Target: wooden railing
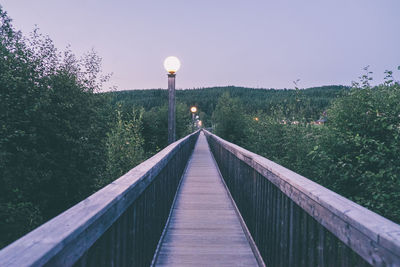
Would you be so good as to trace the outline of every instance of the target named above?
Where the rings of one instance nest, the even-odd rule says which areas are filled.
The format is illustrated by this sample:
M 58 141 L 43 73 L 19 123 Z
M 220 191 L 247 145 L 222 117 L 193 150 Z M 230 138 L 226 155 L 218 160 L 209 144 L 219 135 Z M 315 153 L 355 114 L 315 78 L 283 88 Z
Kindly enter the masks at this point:
M 0 251 L 0 266 L 14 266 L 18 267 L 27 266 L 149 266 L 168 217 L 170 210 L 180 179 L 198 136 L 198 131 L 172 144 L 148 160 L 139 165 L 120 178 L 50 221 L 39 227 Z
M 400 266 L 400 226 L 365 208 L 267 159 L 226 141 L 206 131 L 205 132 L 211 149 L 230 192 L 267 266 Z

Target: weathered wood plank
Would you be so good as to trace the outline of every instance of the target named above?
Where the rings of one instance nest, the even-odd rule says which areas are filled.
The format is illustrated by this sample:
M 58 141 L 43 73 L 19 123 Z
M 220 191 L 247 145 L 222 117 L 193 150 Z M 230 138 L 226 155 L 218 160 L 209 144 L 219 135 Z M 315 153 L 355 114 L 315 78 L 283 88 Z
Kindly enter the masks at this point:
M 155 266 L 231 266 L 258 266 L 257 262 L 230 199 L 224 186 L 207 144 L 205 137 L 202 133 L 199 138 L 177 195 L 172 213 L 155 262 Z

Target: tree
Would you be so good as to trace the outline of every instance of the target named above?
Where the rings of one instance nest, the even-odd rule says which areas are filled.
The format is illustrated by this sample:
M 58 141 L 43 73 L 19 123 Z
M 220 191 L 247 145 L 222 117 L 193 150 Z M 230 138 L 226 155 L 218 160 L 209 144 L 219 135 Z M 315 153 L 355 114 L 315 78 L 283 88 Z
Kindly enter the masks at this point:
M 150 110 L 144 113 L 143 118 L 143 127 L 144 147 L 147 155 L 151 155 L 159 151 L 168 145 L 168 116 L 167 118 L 168 110 L 168 105 L 164 105 L 159 107 L 154 107 Z M 177 140 L 185 136 L 190 133 L 190 124 L 191 120 L 189 108 L 187 105 L 178 102 L 176 106 L 176 136 Z
M 239 99 L 230 97 L 229 93 L 224 93 L 220 98 L 213 114 L 212 117 L 215 124 L 215 133 L 221 137 L 234 143 L 239 145 L 245 142 L 246 119 L 244 115 L 244 111 Z
M 68 49 L 63 55 L 58 52 L 49 38 L 41 35 L 36 29 L 29 38 L 23 37 L 21 33 L 13 29 L 10 18 L 0 6 L 0 152 L 0 247 L 8 243 L 86 197 L 93 191 L 96 178 L 104 171 L 106 159 L 105 146 L 106 134 L 109 128 L 109 97 L 95 93 L 104 79 L 100 76 L 100 58 L 92 51 L 82 59 L 77 59 Z
M 100 188 L 116 179 L 143 161 L 145 157 L 143 148 L 144 140 L 141 133 L 142 127 L 143 109 L 134 110 L 123 118 L 121 110 L 121 105 L 118 105 L 116 112 L 115 125 L 107 135 L 107 141 L 106 143 L 107 153 L 106 172 L 100 176 L 104 178 L 97 183 L 97 187 Z
M 368 208 L 373 210 L 392 220 L 400 222 L 400 108 L 398 104 L 400 100 L 400 87 L 398 83 L 384 84 L 374 88 L 370 87 L 363 82 L 361 88 L 354 88 L 348 95 L 336 100 L 328 111 L 329 121 L 328 127 L 318 146 L 313 153 L 321 168 L 318 174 L 318 179 L 322 184 Z

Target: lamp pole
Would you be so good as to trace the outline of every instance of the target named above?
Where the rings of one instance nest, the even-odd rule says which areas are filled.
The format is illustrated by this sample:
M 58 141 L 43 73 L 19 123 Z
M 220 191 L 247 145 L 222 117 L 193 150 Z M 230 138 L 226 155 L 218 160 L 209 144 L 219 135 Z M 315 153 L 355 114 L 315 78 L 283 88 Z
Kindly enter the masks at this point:
M 169 96 L 168 117 L 168 144 L 175 142 L 176 137 L 175 135 L 176 129 L 175 110 L 176 112 L 175 105 L 175 80 L 176 74 L 174 73 L 169 73 L 168 76 L 168 88 Z
M 168 144 L 175 142 L 176 138 L 176 120 L 175 115 L 176 111 L 175 104 L 175 79 L 177 70 L 180 68 L 180 63 L 179 59 L 173 56 L 169 56 L 171 57 L 167 57 L 164 61 L 164 66 L 168 73 L 168 88 L 169 96 L 168 101 L 169 99 L 168 112 Z

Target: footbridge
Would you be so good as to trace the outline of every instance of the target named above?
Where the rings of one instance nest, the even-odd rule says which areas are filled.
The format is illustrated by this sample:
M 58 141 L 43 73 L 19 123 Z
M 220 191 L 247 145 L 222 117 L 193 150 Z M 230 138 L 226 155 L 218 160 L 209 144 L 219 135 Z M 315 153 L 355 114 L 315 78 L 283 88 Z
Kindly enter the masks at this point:
M 226 141 L 205 130 L 196 132 L 177 141 L 110 184 L 63 213 L 29 233 L 0 251 L 0 266 L 231 266 L 400 266 L 400 226 L 309 180 L 269 160 Z

